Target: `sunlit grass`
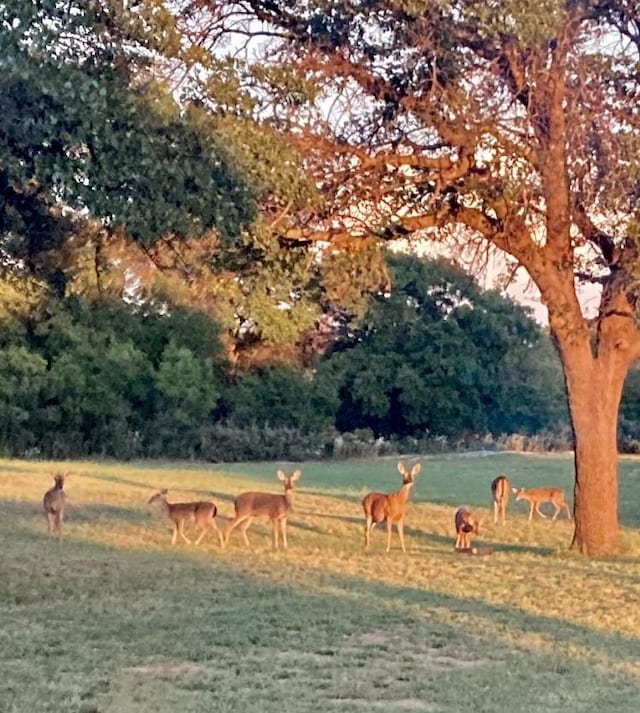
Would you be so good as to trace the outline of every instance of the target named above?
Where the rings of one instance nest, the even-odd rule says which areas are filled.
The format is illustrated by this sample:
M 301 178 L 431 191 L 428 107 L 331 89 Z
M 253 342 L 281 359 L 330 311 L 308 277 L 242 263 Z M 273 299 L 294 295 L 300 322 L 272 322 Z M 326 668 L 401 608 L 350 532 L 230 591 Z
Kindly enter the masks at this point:
M 596 561 L 582 559 L 568 552 L 573 527 L 567 520 L 527 522 L 527 506 L 511 501 L 506 528 L 491 522 L 489 482 L 503 472 L 518 486 L 561 485 L 571 494 L 572 464 L 570 457 L 503 454 L 478 458 L 425 458 L 410 501 L 406 526 L 407 554 L 401 553 L 396 534 L 387 555 L 383 529 L 374 530 L 370 552 L 363 549 L 362 495 L 370 489 L 393 490 L 401 484 L 395 461 L 304 464 L 289 529 L 289 550 L 273 552 L 269 526 L 256 522 L 248 532 L 253 546 L 246 550 L 237 531 L 223 551 L 212 534 L 196 549 L 181 542 L 172 548 L 169 523 L 146 500 L 159 487 L 169 488 L 169 500 L 212 499 L 219 505 L 221 526 L 233 510 L 233 497 L 246 488 L 281 492 L 275 469 L 289 464 L 255 464 L 207 467 L 195 464 L 32 463 L 0 460 L 0 671 L 0 711 L 267 711 L 458 711 L 471 706 L 479 711 L 635 711 L 640 687 L 640 460 L 621 461 L 621 514 L 627 551 L 623 557 Z M 492 555 L 476 558 L 454 554 L 453 511 L 463 503 L 484 516 L 481 543 L 494 549 Z M 40 501 L 56 470 L 70 470 L 66 486 L 69 503 L 62 542 L 48 539 Z

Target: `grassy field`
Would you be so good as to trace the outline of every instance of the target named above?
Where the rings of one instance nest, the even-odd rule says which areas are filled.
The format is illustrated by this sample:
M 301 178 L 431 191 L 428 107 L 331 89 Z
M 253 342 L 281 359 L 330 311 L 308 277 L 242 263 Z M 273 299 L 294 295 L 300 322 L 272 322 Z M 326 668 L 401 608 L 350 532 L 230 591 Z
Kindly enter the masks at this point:
M 396 490 L 401 480 L 394 461 L 304 464 L 289 529 L 289 550 L 273 552 L 268 525 L 255 523 L 250 530 L 251 548 L 245 548 L 237 531 L 223 552 L 210 536 L 197 549 L 181 543 L 171 548 L 169 524 L 146 501 L 156 488 L 168 487 L 170 500 L 208 498 L 217 502 L 223 527 L 236 493 L 255 488 L 280 492 L 275 470 L 288 464 L 209 466 L 195 464 L 35 463 L 0 459 L 0 712 L 128 713 L 221 712 L 255 713 L 383 711 L 391 713 L 452 711 L 559 711 L 636 712 L 640 698 L 640 460 L 621 459 L 620 508 L 627 554 L 617 559 L 587 561 L 567 552 L 573 528 L 567 520 L 526 522 L 527 504 L 510 502 L 507 528 L 491 523 L 489 482 L 505 472 L 516 486 L 561 485 L 572 491 L 572 462 L 569 456 L 502 455 L 424 458 L 409 506 L 406 527 L 408 553 L 401 553 L 395 534 L 391 553 L 385 553 L 384 531 L 375 529 L 371 551 L 364 552 L 361 498 L 369 489 Z M 69 503 L 62 542 L 48 539 L 40 501 L 55 468 L 71 470 L 66 487 Z M 454 554 L 453 510 L 463 503 L 484 514 L 485 525 L 477 544 L 492 546 L 493 554 L 482 558 Z

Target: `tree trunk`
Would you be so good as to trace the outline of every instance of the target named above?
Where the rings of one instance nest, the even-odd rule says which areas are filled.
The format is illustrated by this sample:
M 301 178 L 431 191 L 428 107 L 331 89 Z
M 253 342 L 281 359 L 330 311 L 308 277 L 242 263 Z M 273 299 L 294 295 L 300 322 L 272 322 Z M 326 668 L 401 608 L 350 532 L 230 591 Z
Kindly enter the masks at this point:
M 618 414 L 622 391 L 628 366 L 615 358 L 596 358 L 582 349 L 582 353 L 563 354 L 563 361 L 575 445 L 575 473 L 574 506 L 575 530 L 571 547 L 588 556 L 599 556 L 615 554 L 620 548 L 620 531 L 618 517 L 618 463 L 617 430 Z

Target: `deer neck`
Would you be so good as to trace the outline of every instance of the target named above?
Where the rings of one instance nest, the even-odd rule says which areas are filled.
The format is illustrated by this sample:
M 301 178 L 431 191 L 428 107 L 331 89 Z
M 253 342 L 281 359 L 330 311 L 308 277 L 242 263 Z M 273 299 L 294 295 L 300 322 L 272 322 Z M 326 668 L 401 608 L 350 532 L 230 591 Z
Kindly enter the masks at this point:
M 408 483 L 405 483 L 398 492 L 397 495 L 399 500 L 405 504 L 408 499 L 411 488 L 413 484 L 412 482 Z
M 292 489 L 285 489 L 284 496 L 285 506 L 287 510 L 293 509 L 294 498 Z

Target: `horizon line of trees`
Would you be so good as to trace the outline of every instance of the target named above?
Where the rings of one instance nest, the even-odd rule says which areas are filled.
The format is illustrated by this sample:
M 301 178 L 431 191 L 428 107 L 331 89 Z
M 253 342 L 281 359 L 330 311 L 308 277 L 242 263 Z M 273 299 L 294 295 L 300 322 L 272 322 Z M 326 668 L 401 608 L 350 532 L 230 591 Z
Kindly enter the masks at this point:
M 4 455 L 55 458 L 97 456 L 127 459 L 142 457 L 201 458 L 211 460 L 241 460 L 349 455 L 349 448 L 335 448 L 337 434 L 358 432 L 364 440 L 391 441 L 418 449 L 458 440 L 512 434 L 565 433 L 569 431 L 561 369 L 546 331 L 531 318 L 527 309 L 493 291 L 484 291 L 457 267 L 443 260 L 426 260 L 404 255 L 389 255 L 388 262 L 394 289 L 371 298 L 362 328 L 345 334 L 305 368 L 284 364 L 236 372 L 222 347 L 220 327 L 204 313 L 181 307 L 151 313 L 122 302 L 88 301 L 75 297 L 53 303 L 44 319 L 5 319 L 0 338 L 0 450 Z M 633 372 L 623 411 L 621 442 L 640 435 L 640 426 L 633 414 L 640 397 L 640 378 Z

